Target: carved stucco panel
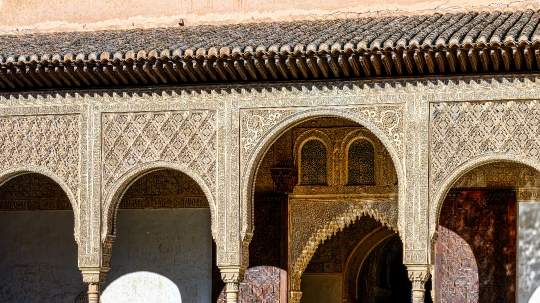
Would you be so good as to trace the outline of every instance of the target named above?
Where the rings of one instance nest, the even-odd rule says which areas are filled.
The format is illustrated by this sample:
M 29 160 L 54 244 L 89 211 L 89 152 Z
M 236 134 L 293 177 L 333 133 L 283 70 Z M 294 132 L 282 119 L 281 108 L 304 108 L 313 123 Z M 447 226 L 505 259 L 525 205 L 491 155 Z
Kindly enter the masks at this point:
M 209 110 L 188 110 L 184 111 L 135 112 L 125 113 L 102 113 L 102 160 L 103 170 L 102 175 L 103 193 L 106 198 L 103 212 L 106 216 L 107 228 L 103 232 L 102 238 L 113 230 L 113 218 L 116 206 L 110 197 L 118 197 L 117 189 L 118 183 L 123 181 L 130 172 L 139 168 L 176 167 L 195 176 L 202 181 L 210 193 L 209 201 L 212 210 L 215 210 L 216 193 L 217 167 L 217 128 L 215 111 Z M 215 217 L 212 221 L 213 233 L 216 229 Z
M 540 167 L 540 105 L 537 100 L 527 101 L 469 102 L 435 103 L 431 105 L 431 116 L 430 125 L 431 129 L 430 158 L 430 193 L 432 197 L 430 207 L 430 222 L 431 230 L 435 229 L 438 213 L 445 193 L 455 180 L 451 180 L 484 163 L 496 160 L 510 160 L 530 165 L 536 168 Z
M 111 113 L 103 113 L 103 182 L 105 189 L 132 168 L 143 163 L 162 161 L 180 164 L 201 175 L 207 186 L 214 192 L 216 180 L 216 144 L 216 122 L 215 111 L 171 111 L 165 112 Z
M 385 197 L 369 196 L 361 198 L 328 200 L 308 199 L 291 199 L 289 204 L 290 218 L 290 255 L 291 284 L 292 290 L 300 291 L 300 280 L 304 271 L 320 243 L 329 238 L 337 232 L 352 223 L 359 217 L 363 215 L 367 215 L 374 218 L 390 228 L 397 231 L 398 214 L 398 203 L 396 195 L 390 195 Z

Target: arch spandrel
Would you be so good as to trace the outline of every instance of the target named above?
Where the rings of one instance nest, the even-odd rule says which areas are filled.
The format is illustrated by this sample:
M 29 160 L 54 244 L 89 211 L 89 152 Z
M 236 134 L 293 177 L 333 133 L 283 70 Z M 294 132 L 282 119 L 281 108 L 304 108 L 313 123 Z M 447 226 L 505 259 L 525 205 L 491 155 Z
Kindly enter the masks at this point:
M 240 109 L 240 132 L 241 144 L 240 149 L 241 171 L 241 198 L 242 234 L 251 234 L 253 228 L 252 203 L 256 172 L 262 158 L 269 148 L 277 139 L 282 134 L 293 127 L 307 120 L 320 117 L 332 117 L 343 118 L 357 123 L 365 127 L 379 139 L 388 151 L 395 166 L 399 181 L 405 180 L 403 174 L 404 142 L 404 106 L 400 105 L 370 105 L 343 107 L 280 109 Z M 404 182 L 399 182 L 399 198 L 404 196 Z M 403 202 L 401 198 L 399 203 L 401 211 Z
M 455 182 L 468 172 L 482 165 L 499 161 L 507 161 L 523 164 L 538 170 L 540 169 L 540 105 L 537 100 L 527 101 L 460 102 L 436 103 L 431 104 L 430 115 L 430 183 L 429 223 L 432 238 L 436 229 L 439 211 L 445 196 Z

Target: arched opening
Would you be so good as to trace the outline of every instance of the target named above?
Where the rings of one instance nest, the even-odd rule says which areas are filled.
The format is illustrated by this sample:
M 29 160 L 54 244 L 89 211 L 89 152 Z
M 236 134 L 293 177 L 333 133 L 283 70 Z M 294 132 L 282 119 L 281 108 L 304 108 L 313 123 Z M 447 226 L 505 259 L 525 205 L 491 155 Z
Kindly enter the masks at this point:
M 540 287 L 540 278 L 536 275 L 540 260 L 533 252 L 540 250 L 540 241 L 537 236 L 540 225 L 540 194 L 540 172 L 528 166 L 510 161 L 498 161 L 488 163 L 469 170 L 453 183 L 440 208 L 438 224 L 438 235 L 434 250 L 435 269 L 434 276 L 435 301 L 440 302 L 527 302 L 531 299 L 536 288 Z M 455 276 L 460 277 L 458 283 L 448 284 Z
M 47 176 L 36 173 L 25 173 L 9 180 L 0 187 L 0 246 L 0 302 L 75 302 L 77 296 L 88 288 L 83 282 L 81 273 L 78 267 L 78 253 L 77 244 L 74 238 L 74 215 L 72 205 L 68 197 L 59 184 Z
M 397 209 L 397 201 L 398 189 L 396 171 L 389 153 L 378 138 L 365 127 L 349 120 L 341 118 L 322 117 L 310 119 L 296 125 L 285 131 L 278 137 L 261 158 L 253 187 L 253 205 L 254 233 L 249 248 L 250 265 L 245 275 L 258 275 L 256 279 L 247 280 L 240 286 L 240 297 L 242 302 L 286 302 L 292 294 L 302 292 L 301 288 L 312 289 L 319 289 L 318 302 L 342 302 L 341 281 L 339 285 L 339 293 L 320 293 L 330 284 L 335 285 L 337 280 L 327 281 L 319 274 L 302 276 L 304 260 L 308 263 L 311 256 L 303 254 L 313 250 L 305 247 L 311 243 L 318 243 L 321 239 L 309 239 L 321 233 L 325 225 L 338 220 L 343 222 L 344 227 L 356 219 L 347 217 L 361 208 L 370 203 L 390 203 Z M 371 160 L 364 155 L 364 160 L 370 160 L 372 165 L 365 174 L 373 176 L 372 181 L 359 184 L 348 184 L 347 155 L 352 142 L 368 139 L 372 147 Z M 335 267 L 340 272 L 333 272 L 334 278 L 344 272 L 345 263 Z M 397 215 L 391 221 L 397 225 Z M 357 166 L 356 170 L 361 171 L 363 167 Z M 310 301 L 309 296 L 302 301 Z
M 164 169 L 153 171 L 142 176 L 131 184 L 121 199 L 115 222 L 116 239 L 112 251 L 111 266 L 101 299 L 102 303 L 143 302 L 211 302 L 217 295 L 218 284 L 221 280 L 215 262 L 215 247 L 211 234 L 211 215 L 208 200 L 200 186 L 191 178 L 182 172 L 170 169 Z
M 323 243 L 319 245 L 304 272 L 301 285 L 302 297 L 301 302 L 339 302 L 356 303 L 363 302 L 372 303 L 409 302 L 412 288 L 406 269 L 402 262 L 403 256 L 403 246 L 399 237 L 396 233 L 376 220 L 367 216 L 362 216 L 353 223 L 337 233 Z

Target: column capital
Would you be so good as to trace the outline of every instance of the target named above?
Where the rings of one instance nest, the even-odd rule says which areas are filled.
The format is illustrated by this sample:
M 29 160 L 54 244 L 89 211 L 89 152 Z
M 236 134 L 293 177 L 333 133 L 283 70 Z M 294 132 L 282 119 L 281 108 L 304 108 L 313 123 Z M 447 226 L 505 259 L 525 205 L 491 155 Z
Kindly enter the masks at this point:
M 225 293 L 226 291 L 226 303 L 238 303 L 240 287 L 240 282 L 242 282 L 244 278 L 244 274 L 246 269 L 244 266 L 219 266 L 219 267 L 223 281 L 226 283 Z
M 412 289 L 413 303 L 424 303 L 425 297 L 425 283 L 428 281 L 431 274 L 431 269 L 432 265 L 421 265 L 423 264 L 418 265 L 414 264 L 415 265 L 406 265 L 408 272 L 408 276 L 412 284 Z
M 105 283 L 106 277 L 106 275 L 108 271 L 108 269 L 106 270 L 102 268 L 80 268 L 80 269 L 82 273 L 84 283 L 99 284 Z

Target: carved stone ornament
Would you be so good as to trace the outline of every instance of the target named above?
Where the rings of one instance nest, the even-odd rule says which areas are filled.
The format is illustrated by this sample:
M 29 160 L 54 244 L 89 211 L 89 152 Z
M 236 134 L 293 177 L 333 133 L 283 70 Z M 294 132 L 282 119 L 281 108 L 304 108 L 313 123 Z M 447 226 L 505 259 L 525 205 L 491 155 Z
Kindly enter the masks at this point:
M 300 284 L 301 276 L 318 247 L 320 243 L 327 239 L 340 230 L 354 222 L 360 216 L 367 215 L 372 217 L 391 228 L 397 231 L 397 201 L 396 197 L 387 196 L 383 197 L 369 197 L 328 201 L 319 201 L 311 199 L 295 199 L 293 197 L 290 201 L 290 214 L 291 218 L 290 237 L 291 245 L 290 255 L 291 263 L 290 267 L 291 271 L 291 290 L 300 291 Z M 346 202 L 348 201 L 357 200 L 356 202 Z
M 273 180 L 276 187 L 276 192 L 283 193 L 290 193 L 293 191 L 294 187 L 297 183 L 298 174 L 297 170 L 293 168 L 283 167 L 274 167 L 269 169 Z
M 101 265 L 101 246 L 106 234 L 102 229 L 110 213 L 101 198 L 109 195 L 110 186 L 130 172 L 142 171 L 152 163 L 171 161 L 198 175 L 215 198 L 219 231 L 218 258 L 220 264 L 238 264 L 245 255 L 242 238 L 252 232 L 251 196 L 258 165 L 269 147 L 283 132 L 297 124 L 314 117 L 342 117 L 359 123 L 371 131 L 383 143 L 396 167 L 396 174 L 399 181 L 399 227 L 404 246 L 404 259 L 417 264 L 426 264 L 429 260 L 430 232 L 434 231 L 439 205 L 454 182 L 468 171 L 491 161 L 506 160 L 518 162 L 539 170 L 538 149 L 540 112 L 536 99 L 540 94 L 540 74 L 508 74 L 501 75 L 460 76 L 342 81 L 206 85 L 202 86 L 169 86 L 140 88 L 10 92 L 0 92 L 0 174 L 2 183 L 18 172 L 33 171 L 47 175 L 60 184 L 72 202 L 76 214 L 75 233 L 79 239 L 79 265 Z M 199 136 L 210 128 L 209 136 Z M 173 142 L 172 138 L 182 138 L 182 142 Z M 214 147 L 214 158 L 208 158 Z M 173 128 L 164 127 L 168 122 Z
M 431 162 L 430 175 L 430 192 L 434 200 L 430 208 L 430 223 L 431 229 L 435 229 L 436 219 L 446 192 L 452 184 L 462 175 L 478 166 L 495 161 L 509 160 L 540 168 L 540 103 L 534 100 L 530 101 L 463 102 L 435 103 L 431 105 L 431 117 L 430 121 L 431 133 L 430 158 Z

